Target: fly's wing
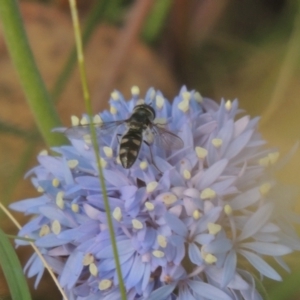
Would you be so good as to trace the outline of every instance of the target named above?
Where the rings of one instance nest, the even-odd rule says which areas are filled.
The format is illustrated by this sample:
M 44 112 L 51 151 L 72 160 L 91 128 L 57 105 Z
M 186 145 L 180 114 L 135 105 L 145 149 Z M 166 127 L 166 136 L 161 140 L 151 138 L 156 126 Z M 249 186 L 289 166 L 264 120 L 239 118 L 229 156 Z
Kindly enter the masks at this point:
M 155 139 L 159 141 L 159 144 L 163 144 L 161 145 L 166 149 L 171 149 L 169 150 L 175 149 L 175 150 L 183 148 L 184 144 L 184 143 L 180 137 L 173 133 L 169 131 L 168 130 L 153 124 L 153 128 L 152 128 L 155 134 Z
M 64 131 L 64 133 L 67 137 L 75 139 L 82 139 L 87 136 L 91 136 L 90 124 L 85 124 L 87 125 L 81 125 L 75 126 L 68 128 Z M 98 139 L 104 132 L 108 131 L 113 130 L 120 125 L 126 122 L 128 120 L 121 120 L 119 121 L 115 121 L 107 122 L 100 124 L 91 124 L 93 125 L 96 131 L 96 135 Z

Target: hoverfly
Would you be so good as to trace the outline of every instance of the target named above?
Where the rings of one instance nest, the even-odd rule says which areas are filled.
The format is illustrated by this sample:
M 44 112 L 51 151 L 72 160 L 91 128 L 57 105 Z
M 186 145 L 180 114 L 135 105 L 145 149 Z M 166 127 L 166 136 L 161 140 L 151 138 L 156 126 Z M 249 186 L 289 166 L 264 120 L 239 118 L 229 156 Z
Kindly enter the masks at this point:
M 134 164 L 138 157 L 141 147 L 143 141 L 149 146 L 152 161 L 155 167 L 159 170 L 154 162 L 149 142 L 144 137 L 149 130 L 153 134 L 155 138 L 159 140 L 163 147 L 171 149 L 178 149 L 182 148 L 184 144 L 181 138 L 169 131 L 161 127 L 154 123 L 154 120 L 156 116 L 155 110 L 148 104 L 137 104 L 134 108 L 132 113 L 128 119 L 101 123 L 95 127 L 96 132 L 98 137 L 107 130 L 110 130 L 117 127 L 122 124 L 126 124 L 127 130 L 122 136 L 119 145 L 119 157 L 122 165 L 125 169 L 129 169 Z M 68 137 L 78 139 L 82 138 L 90 132 L 89 125 L 80 125 L 68 128 L 64 132 Z

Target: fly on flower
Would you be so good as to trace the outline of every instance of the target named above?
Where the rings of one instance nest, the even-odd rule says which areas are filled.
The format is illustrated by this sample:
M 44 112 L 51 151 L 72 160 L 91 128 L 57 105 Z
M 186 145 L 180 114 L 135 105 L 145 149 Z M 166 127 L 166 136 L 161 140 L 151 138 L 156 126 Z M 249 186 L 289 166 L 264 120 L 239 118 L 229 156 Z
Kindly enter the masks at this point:
M 148 104 L 143 103 L 143 104 L 138 103 L 133 109 L 132 113 L 128 119 L 100 123 L 95 126 L 97 136 L 99 136 L 108 130 L 113 130 L 124 123 L 127 128 L 126 132 L 122 135 L 117 136 L 122 136 L 119 145 L 119 156 L 122 166 L 127 169 L 131 168 L 138 156 L 141 148 L 142 142 L 149 146 L 150 153 L 153 164 L 158 169 L 154 161 L 150 145 L 152 141 L 150 140 L 149 136 L 154 137 L 154 142 L 166 149 L 178 149 L 182 148 L 184 144 L 181 138 L 166 129 L 162 128 L 159 124 L 155 124 L 154 122 L 156 115 L 155 110 Z M 88 124 L 84 125 L 74 126 L 67 129 L 63 132 L 70 138 L 81 139 L 90 134 L 90 128 Z

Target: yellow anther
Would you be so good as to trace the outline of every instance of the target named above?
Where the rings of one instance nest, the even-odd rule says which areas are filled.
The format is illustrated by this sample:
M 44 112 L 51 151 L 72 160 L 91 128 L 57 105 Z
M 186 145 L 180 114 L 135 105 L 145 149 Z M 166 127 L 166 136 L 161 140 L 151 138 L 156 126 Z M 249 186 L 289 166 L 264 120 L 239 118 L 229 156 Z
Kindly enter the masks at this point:
M 39 187 L 38 185 L 37 190 L 39 193 L 43 193 L 44 191 L 44 190 L 40 185 Z
M 186 91 L 187 92 L 182 92 L 182 95 L 181 93 L 183 100 L 184 101 L 189 101 L 191 97 L 191 93 Z
M 116 207 L 114 210 L 112 216 L 113 214 L 113 218 L 119 222 L 122 220 L 122 212 L 120 207 Z
M 217 258 L 213 255 L 209 253 L 208 253 L 205 257 L 204 259 L 207 264 L 213 264 L 213 263 L 217 262 Z
M 259 165 L 265 167 L 269 166 L 270 160 L 268 156 L 267 156 L 265 157 L 264 157 L 260 159 L 259 160 Z
M 79 205 L 75 203 L 72 203 L 71 206 L 71 210 L 75 213 L 77 213 L 79 210 Z
M 215 148 L 220 148 L 222 145 L 222 141 L 223 143 L 222 139 L 218 138 L 214 138 L 216 139 L 212 139 L 212 143 Z
M 165 101 L 163 97 L 161 95 L 157 95 L 156 98 L 156 107 L 160 109 L 164 106 L 164 101 Z
M 112 285 L 112 281 L 108 279 L 103 279 L 105 280 L 101 280 L 98 287 L 99 287 L 99 291 L 100 289 L 101 291 L 109 289 Z
M 146 187 L 146 189 L 147 193 L 151 193 L 152 192 L 157 188 L 158 184 L 158 182 L 154 181 L 149 183 L 148 183 Z
M 186 101 L 185 100 L 181 101 L 178 105 L 178 108 L 185 113 L 189 110 L 189 101 Z
M 78 117 L 74 115 L 72 115 L 71 118 L 71 122 L 72 126 L 78 126 L 80 123 L 80 121 Z
M 136 96 L 140 94 L 140 90 L 138 86 L 133 86 L 131 89 L 132 96 L 133 95 L 135 95 Z
M 193 219 L 197 220 L 201 218 L 200 217 L 202 216 L 202 213 L 198 210 L 194 210 L 192 214 Z
M 203 102 L 203 98 L 199 92 L 195 92 L 194 94 L 194 98 L 198 103 L 202 103 Z
M 39 154 L 41 156 L 47 156 L 48 155 L 48 151 L 44 149 L 45 150 L 40 151 Z
M 274 164 L 278 161 L 280 154 L 279 152 L 272 152 L 274 153 L 269 153 L 268 156 L 271 164 Z
M 80 121 L 81 126 L 82 125 L 86 125 L 89 124 L 89 119 L 85 116 L 83 116 Z
M 42 225 L 42 226 L 39 232 L 39 236 L 42 237 L 50 233 L 50 227 L 46 224 Z
M 154 256 L 158 258 L 163 258 L 165 255 L 163 251 L 157 250 L 155 250 L 152 252 L 153 256 Z
M 139 165 L 141 170 L 146 170 L 148 166 L 148 165 L 147 161 L 142 161 Z
M 79 161 L 75 159 L 71 160 L 69 160 L 68 159 L 67 164 L 70 169 L 73 169 L 77 167 L 79 163 Z
M 119 95 L 119 94 L 115 89 L 111 94 L 111 98 L 116 101 L 120 100 Z
M 117 110 L 114 106 L 110 106 L 110 112 L 112 115 L 116 115 L 117 114 Z
M 160 247 L 161 246 L 163 248 L 165 248 L 167 245 L 167 241 L 166 237 L 162 235 L 158 235 L 157 237 L 157 241 Z
M 98 269 L 95 263 L 91 263 L 89 266 L 89 271 L 92 276 L 96 277 L 98 274 Z
M 207 224 L 207 226 L 209 234 L 215 235 L 220 232 L 222 228 L 221 225 L 213 223 L 212 224 L 211 222 Z
M 95 261 L 94 255 L 91 253 L 86 253 L 83 259 L 82 263 L 84 266 L 88 266 L 89 265 Z
M 51 225 L 51 229 L 54 234 L 58 235 L 61 231 L 61 225 L 59 221 L 58 220 L 54 220 Z
M 210 200 L 216 197 L 216 193 L 213 189 L 209 188 L 205 188 L 200 194 L 200 198 L 203 200 Z
M 164 204 L 168 206 L 172 204 L 178 200 L 178 199 L 174 194 L 170 193 L 166 193 L 162 194 L 162 200 Z
M 94 116 L 93 119 L 93 123 L 97 125 L 99 125 L 103 123 L 103 121 L 100 116 L 100 114 L 99 116 L 98 114 Z
M 265 183 L 263 184 L 259 187 L 259 191 L 262 196 L 266 196 L 269 192 L 271 188 L 271 184 L 269 183 Z
M 200 147 L 196 147 L 195 150 L 196 154 L 199 159 L 205 159 L 206 155 L 207 157 L 208 151 L 204 148 Z
M 53 177 L 52 184 L 54 187 L 58 187 L 60 183 L 59 179 L 58 178 L 54 178 Z
M 232 104 L 230 100 L 227 100 L 225 104 L 225 109 L 228 111 L 230 111 L 232 107 Z
M 132 219 L 132 223 L 133 227 L 134 228 L 138 230 L 143 228 L 143 223 L 136 219 Z
M 153 211 L 154 209 L 154 204 L 148 201 L 146 203 L 145 201 L 145 206 L 148 211 Z
M 111 158 L 113 155 L 113 151 L 111 147 L 104 146 L 103 148 L 104 154 L 105 152 L 106 157 Z
M 63 191 L 59 191 L 56 196 L 56 204 L 60 209 L 64 209 L 64 203 L 63 196 L 64 198 L 64 193 Z
M 232 209 L 230 205 L 228 204 L 227 203 L 224 207 L 224 213 L 229 216 L 230 215 L 231 215 L 233 210 Z
M 187 180 L 189 180 L 191 178 L 191 174 L 190 171 L 186 170 L 184 170 L 183 175 L 183 177 Z

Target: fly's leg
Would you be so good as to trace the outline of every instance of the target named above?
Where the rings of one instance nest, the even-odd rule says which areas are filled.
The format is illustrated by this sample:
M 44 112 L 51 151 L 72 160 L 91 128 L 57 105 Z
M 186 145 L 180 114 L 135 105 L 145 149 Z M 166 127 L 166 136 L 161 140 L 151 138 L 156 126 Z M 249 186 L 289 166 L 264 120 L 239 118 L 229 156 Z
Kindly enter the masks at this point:
M 146 141 L 144 139 L 144 143 L 149 147 L 151 159 L 152 163 L 157 170 L 158 170 L 161 175 L 162 173 L 162 172 L 157 166 L 155 163 L 152 152 L 150 144 Z

